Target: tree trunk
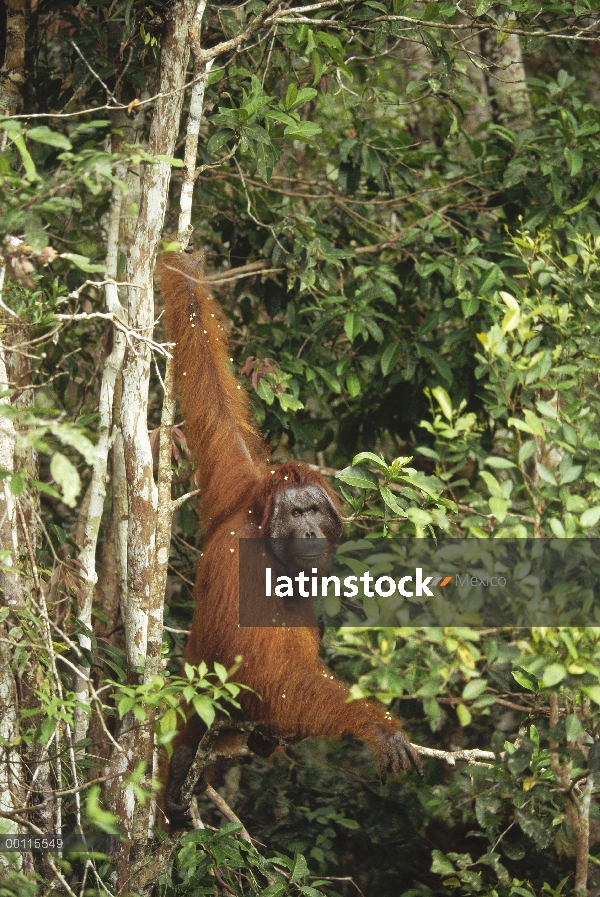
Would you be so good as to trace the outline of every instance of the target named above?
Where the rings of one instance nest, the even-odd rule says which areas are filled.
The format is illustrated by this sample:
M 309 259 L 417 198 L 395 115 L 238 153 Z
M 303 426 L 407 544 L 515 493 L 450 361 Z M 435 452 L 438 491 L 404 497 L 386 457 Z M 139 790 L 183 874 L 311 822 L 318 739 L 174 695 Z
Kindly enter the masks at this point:
M 121 420 L 127 487 L 129 521 L 127 539 L 127 594 L 124 611 L 125 636 L 130 682 L 140 681 L 136 669 L 156 659 L 148 657 L 148 634 L 150 612 L 154 617 L 151 627 L 153 647 L 157 644 L 157 631 L 162 635 L 162 599 L 159 619 L 151 606 L 156 537 L 157 489 L 153 474 L 153 463 L 147 425 L 148 395 L 151 356 L 147 341 L 133 338 L 125 351 Z M 167 206 L 171 167 L 167 161 L 144 167 L 139 216 L 126 267 L 129 286 L 128 316 L 130 329 L 144 338 L 152 337 L 154 314 L 152 275 L 156 251 L 161 234 Z M 148 150 L 153 155 L 172 156 L 179 129 L 190 46 L 190 32 L 197 0 L 183 0 L 172 9 L 162 43 L 158 94 L 151 127 Z M 134 842 L 132 860 L 144 850 L 147 837 L 147 814 L 136 803 L 132 789 L 122 785 L 143 760 L 149 773 L 152 769 L 153 739 L 151 728 L 137 724 L 131 713 L 122 720 L 119 736 L 122 751 L 113 753 L 110 772 L 114 777 L 108 791 L 111 808 L 118 816 L 124 834 Z M 130 889 L 129 873 L 130 845 L 123 844 L 116 856 L 116 886 L 119 891 Z

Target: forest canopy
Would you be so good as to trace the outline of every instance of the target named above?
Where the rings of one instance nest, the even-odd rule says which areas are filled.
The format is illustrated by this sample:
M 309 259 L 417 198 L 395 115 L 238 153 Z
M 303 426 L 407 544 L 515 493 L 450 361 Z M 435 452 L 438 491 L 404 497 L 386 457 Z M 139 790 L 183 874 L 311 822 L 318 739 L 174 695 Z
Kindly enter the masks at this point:
M 600 173 L 600 27 L 597 0 L 438 0 L 337 0 L 210 3 L 205 0 L 80 0 L 0 0 L 0 891 L 4 895 L 349 895 L 388 897 L 588 895 L 600 889 L 600 615 L 595 567 L 600 522 Z M 311 739 L 229 771 L 219 792 L 198 799 L 191 831 L 168 834 L 156 809 L 157 754 L 171 751 L 184 692 L 208 727 L 236 705 L 236 669 L 182 664 L 195 567 L 203 547 L 193 467 L 175 397 L 170 348 L 153 279 L 156 255 L 165 250 L 192 249 L 231 327 L 231 368 L 250 395 L 256 425 L 267 437 L 273 462 L 304 461 L 325 477 L 343 504 L 346 537 L 368 547 L 371 539 L 463 539 L 549 545 L 563 558 L 584 557 L 579 580 L 561 582 L 541 624 L 484 626 L 477 612 L 431 626 L 397 617 L 383 626 L 326 628 L 323 655 L 356 699 L 376 698 L 402 719 L 424 762 L 425 780 L 410 774 L 381 781 L 369 754 L 356 744 Z M 18 850 L 2 849 L 16 836 L 84 838 L 41 853 L 29 840 Z M 535 587 L 531 564 L 514 565 L 522 596 Z

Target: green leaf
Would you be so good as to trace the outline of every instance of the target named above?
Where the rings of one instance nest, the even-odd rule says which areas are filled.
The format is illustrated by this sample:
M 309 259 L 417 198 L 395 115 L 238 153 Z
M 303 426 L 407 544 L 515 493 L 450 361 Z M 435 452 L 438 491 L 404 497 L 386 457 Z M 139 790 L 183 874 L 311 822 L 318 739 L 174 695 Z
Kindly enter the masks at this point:
M 497 496 L 491 496 L 488 502 L 491 512 L 499 523 L 503 523 L 505 519 L 511 503 L 509 499 Z
M 583 724 L 575 714 L 571 714 L 566 717 L 565 723 L 566 725 L 566 735 L 567 741 L 573 742 L 580 735 L 585 731 Z
M 552 663 L 544 670 L 542 678 L 543 685 L 546 687 L 551 687 L 562 681 L 567 676 L 567 670 L 561 663 Z
M 518 459 L 518 463 L 522 464 L 531 457 L 535 453 L 536 445 L 535 440 L 528 440 L 522 444 L 519 450 Z
M 582 152 L 578 149 L 574 148 L 565 147 L 564 151 L 564 155 L 569 167 L 569 172 L 571 177 L 576 177 L 582 170 L 584 161 Z
M 520 310 L 518 309 L 514 311 L 508 311 L 503 318 L 501 327 L 503 335 L 517 328 L 520 322 Z
M 370 471 L 364 468 L 351 466 L 344 469 L 337 474 L 335 478 L 347 484 L 357 488 L 370 489 L 377 488 L 379 484 L 376 476 Z
M 345 315 L 344 324 L 344 329 L 350 342 L 353 343 L 354 339 L 358 332 L 360 332 L 359 319 L 357 314 L 353 312 L 349 312 Z
M 401 353 L 401 342 L 394 342 L 388 344 L 384 349 L 381 356 L 380 365 L 383 376 L 387 376 L 394 368 Z
M 380 486 L 379 489 L 380 494 L 386 506 L 398 517 L 407 518 L 407 511 L 400 505 L 396 497 L 387 486 Z
M 354 372 L 350 372 L 346 378 L 346 387 L 349 393 L 352 398 L 356 398 L 361 392 L 361 385 L 360 381 L 358 377 Z
M 528 690 L 534 692 L 537 690 L 536 687 L 529 678 L 523 673 L 517 670 L 512 671 L 512 676 L 519 685 Z
M 600 705 L 600 685 L 595 685 L 593 686 L 585 687 L 581 690 L 596 704 Z
M 421 472 L 407 467 L 405 471 L 408 475 L 399 476 L 397 481 L 416 487 L 429 496 L 436 499 L 444 489 L 444 485 L 438 478 L 428 476 Z
M 77 267 L 81 270 L 87 273 L 103 273 L 105 270 L 105 264 L 99 264 L 91 263 L 88 257 L 68 252 L 65 253 L 61 253 L 61 257 L 69 260 Z
M 328 371 L 320 367 L 315 367 L 315 369 L 320 375 L 330 389 L 337 394 L 341 394 L 341 387 L 339 382 L 337 378 Z
M 256 389 L 256 393 L 269 405 L 273 404 L 275 396 L 273 390 L 265 378 L 261 378 Z
M 383 342 L 384 338 L 383 332 L 375 320 L 371 317 L 365 316 L 363 320 L 366 328 L 375 341 L 379 343 Z
M 462 698 L 465 700 L 472 700 L 480 696 L 486 689 L 488 684 L 485 679 L 475 678 L 477 679 L 471 679 L 465 686 L 462 693 Z
M 221 664 L 215 661 L 214 665 L 214 669 L 221 683 L 225 683 L 227 679 L 227 671 L 225 667 Z
M 24 479 L 22 475 L 18 473 L 10 475 L 9 486 L 11 494 L 17 496 L 22 494 L 24 490 Z
M 325 46 L 329 49 L 341 51 L 343 50 L 342 44 L 337 36 L 324 31 L 316 33 L 315 38 L 317 43 Z
M 520 311 L 520 307 L 518 301 L 510 293 L 500 290 L 499 294 L 503 300 L 509 311 L 518 312 Z
M 460 724 L 463 728 L 471 724 L 472 718 L 471 712 L 469 710 L 464 704 L 458 704 L 455 709 Z
M 61 133 L 52 130 L 46 126 L 39 126 L 27 130 L 27 137 L 32 140 L 43 143 L 62 150 L 68 151 L 72 149 L 72 145 L 68 138 Z
M 286 92 L 285 103 L 287 109 L 291 109 L 295 101 L 298 94 L 298 89 L 296 83 L 293 82 L 289 84 Z
M 155 161 L 168 163 L 171 167 L 176 168 L 183 168 L 185 164 L 184 160 L 166 155 L 162 154 L 159 154 L 154 157 Z
M 259 174 L 264 183 L 268 183 L 272 175 L 276 161 L 275 156 L 271 147 L 261 143 L 256 146 L 256 152 L 255 156 L 257 168 Z
M 525 409 L 524 413 L 526 420 L 524 421 L 512 417 L 508 419 L 508 425 L 513 426 L 522 431 L 535 436 L 544 437 L 545 435 L 545 431 L 543 425 L 529 409 Z
M 270 146 L 271 142 L 271 139 L 268 133 L 262 126 L 255 124 L 248 124 L 243 127 L 243 133 L 258 143 Z
M 553 486 L 557 486 L 557 481 L 553 471 L 538 461 L 536 463 L 536 469 L 541 481 Z
M 445 417 L 451 422 L 452 420 L 452 403 L 447 391 L 440 386 L 437 386 L 430 391 L 438 403 Z
M 565 469 L 563 474 L 562 469 L 563 466 L 561 462 L 561 476 L 560 481 L 562 486 L 563 485 L 573 482 L 578 479 L 582 472 L 584 468 L 580 465 L 574 465 Z
M 297 139 L 308 142 L 312 142 L 311 139 L 321 133 L 322 131 L 321 127 L 314 122 L 300 121 L 286 127 L 284 131 L 284 135 L 293 139 Z
M 120 835 L 120 831 L 117 825 L 119 817 L 102 808 L 100 804 L 100 788 L 97 784 L 89 788 L 86 797 L 86 811 L 87 821 L 94 827 L 106 833 L 111 834 Z
M 212 135 L 207 144 L 206 149 L 211 156 L 218 152 L 228 141 L 234 137 L 234 131 L 229 129 L 219 129 Z
M 293 865 L 290 872 L 289 880 L 290 884 L 303 880 L 309 873 L 309 869 L 306 860 L 302 854 L 296 854 Z
M 317 89 L 306 87 L 301 88 L 296 94 L 294 98 L 290 103 L 288 100 L 288 96 L 290 93 L 290 88 L 296 85 L 291 85 L 286 95 L 286 108 L 289 110 L 294 109 L 307 102 L 308 102 L 317 96 Z
M 95 447 L 91 441 L 76 427 L 68 423 L 56 423 L 49 425 L 48 430 L 54 434 L 61 442 L 74 448 L 81 453 L 88 464 L 93 464 L 95 459 Z
M 34 181 L 41 180 L 38 174 L 32 158 L 26 146 L 25 141 L 22 135 L 19 134 L 13 138 L 14 144 L 19 151 L 26 175 L 30 181 Z
M 511 461 L 507 458 L 496 456 L 489 456 L 484 463 L 494 469 L 507 469 L 514 468 L 516 465 Z
M 187 679 L 191 682 L 196 676 L 196 671 L 194 667 L 190 664 L 186 662 L 184 665 L 184 673 Z
M 215 710 L 214 706 L 208 697 L 204 695 L 197 695 L 193 698 L 192 703 L 194 709 L 198 715 L 209 728 L 215 720 Z
M 276 394 L 281 408 L 283 412 L 291 411 L 295 412 L 304 409 L 304 404 L 290 393 L 284 393 L 282 394 Z
M 441 851 L 434 849 L 432 852 L 432 863 L 430 871 L 439 875 L 448 875 L 454 873 L 454 867 L 452 864 Z
M 600 519 L 600 506 L 595 506 L 588 509 L 581 514 L 580 521 L 580 525 L 584 527 L 591 527 L 596 525 Z
M 352 458 L 352 465 L 355 466 L 362 464 L 360 463 L 368 462 L 372 464 L 382 471 L 385 475 L 388 469 L 388 465 L 382 457 L 371 452 L 361 452 Z
M 64 502 L 70 507 L 74 507 L 81 488 L 80 478 L 76 468 L 68 458 L 62 454 L 57 452 L 53 455 L 50 466 L 50 471 L 53 478 L 61 489 Z
M 418 507 L 410 507 L 406 510 L 405 514 L 412 523 L 419 527 L 424 527 L 432 523 L 433 519 L 430 513 Z

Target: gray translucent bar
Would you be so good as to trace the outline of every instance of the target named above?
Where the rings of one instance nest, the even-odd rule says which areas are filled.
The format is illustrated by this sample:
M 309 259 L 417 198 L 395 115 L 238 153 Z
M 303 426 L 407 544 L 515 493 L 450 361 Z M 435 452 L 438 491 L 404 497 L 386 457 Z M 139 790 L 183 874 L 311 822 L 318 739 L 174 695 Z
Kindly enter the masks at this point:
M 239 624 L 245 627 L 332 625 L 354 627 L 401 626 L 449 626 L 508 627 L 600 625 L 600 539 L 486 539 L 442 537 L 435 539 L 408 539 L 346 540 L 334 549 L 323 540 L 286 540 L 240 539 L 240 591 Z
M 107 854 L 114 850 L 115 841 L 119 841 L 112 836 L 96 832 L 89 832 L 82 834 L 63 833 L 33 834 L 0 834 L 0 853 L 22 852 L 45 853 L 57 853 L 65 855 L 71 853 L 90 853 Z

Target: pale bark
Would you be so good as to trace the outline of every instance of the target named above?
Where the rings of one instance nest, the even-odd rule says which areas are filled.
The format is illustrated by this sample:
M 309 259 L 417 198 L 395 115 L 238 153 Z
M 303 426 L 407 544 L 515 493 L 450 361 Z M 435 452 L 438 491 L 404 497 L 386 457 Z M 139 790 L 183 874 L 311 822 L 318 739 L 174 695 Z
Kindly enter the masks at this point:
M 164 382 L 164 396 L 160 432 L 158 483 L 158 503 L 156 533 L 156 549 L 148 615 L 148 628 L 146 662 L 144 672 L 144 683 L 150 682 L 153 676 L 163 673 L 162 649 L 164 601 L 167 577 L 172 521 L 174 506 L 171 496 L 172 470 L 172 430 L 175 412 L 175 391 L 173 361 L 168 358 Z M 136 823 L 137 835 L 140 841 L 151 831 L 155 814 L 155 802 L 148 802 L 145 808 L 141 808 Z M 144 784 L 150 789 L 157 759 L 154 740 L 149 737 L 144 758 L 147 765 Z M 155 708 L 147 707 L 147 723 L 149 728 L 153 725 L 156 715 Z
M 100 392 L 98 437 L 89 492 L 90 498 L 85 522 L 84 539 L 79 558 L 83 566 L 84 593 L 85 597 L 78 614 L 78 620 L 89 632 L 92 628 L 92 607 L 98 577 L 96 570 L 96 550 L 105 501 L 108 476 L 108 458 L 112 440 L 113 402 L 116 381 L 120 373 L 125 351 L 126 340 L 123 331 L 113 327 L 113 348 L 105 361 Z M 114 184 L 107 227 L 106 282 L 105 290 L 107 311 L 116 315 L 123 320 L 126 316 L 118 297 L 118 288 L 116 284 L 120 219 L 122 202 L 122 190 Z M 74 731 L 75 744 L 81 741 L 87 736 L 91 712 L 90 699 L 87 676 L 81 676 L 76 684 L 76 694 L 82 706 L 76 709 Z M 92 650 L 90 636 L 84 631 L 78 635 L 80 645 L 88 651 Z M 116 178 L 123 180 L 126 173 L 124 165 L 116 170 Z
M 0 482 L 0 555 L 0 591 L 8 607 L 24 607 L 24 599 L 21 580 L 19 574 L 19 558 L 20 550 L 19 543 L 16 499 L 10 489 L 10 477 L 4 477 Z M 15 473 L 15 450 L 17 435 L 12 420 L 0 414 L 0 468 L 11 473 Z M 4 345 L 0 344 L 0 390 L 5 391 L 9 385 Z M 0 401 L 1 405 L 10 406 L 10 397 L 2 397 Z
M 0 833 L 18 833 L 18 826 L 14 820 L 2 818 L 2 814 L 14 812 L 23 803 L 22 772 L 21 759 L 17 747 L 19 731 L 18 705 L 16 682 L 11 666 L 11 647 L 1 640 L 7 637 L 8 628 L 1 622 L 0 627 Z M 10 491 L 8 477 L 0 481 L 0 594 L 8 607 L 22 607 L 24 602 L 18 570 L 19 565 L 16 502 Z M 11 420 L 0 415 L 0 468 L 13 472 L 16 433 Z M 0 343 L 0 391 L 7 388 L 7 375 L 3 347 Z M 0 866 L 8 865 L 8 858 L 0 853 Z M 0 404 L 10 405 L 10 398 L 0 398 Z M 16 747 L 5 747 L 6 743 Z
M 146 658 L 147 616 L 150 596 L 155 544 L 156 491 L 147 423 L 148 390 L 150 370 L 150 351 L 146 344 L 138 342 L 126 349 L 123 373 L 123 392 L 121 416 L 129 499 L 127 629 L 126 636 L 129 666 L 136 666 Z M 131 328 L 151 338 L 154 318 L 152 276 L 155 255 L 165 216 L 171 167 L 167 162 L 160 162 L 153 166 L 145 168 L 142 180 L 142 194 L 139 217 L 127 264 L 127 281 L 133 285 L 129 291 L 129 321 Z M 152 123 L 148 148 L 150 154 L 172 156 L 179 128 L 185 75 L 189 53 L 189 35 L 196 2 L 186 0 L 176 7 L 174 16 L 170 21 L 164 38 L 161 59 L 159 92 Z
M 175 385 L 172 359 L 168 358 L 164 383 L 164 396 L 160 432 L 158 484 L 158 506 L 156 536 L 156 550 L 149 612 L 147 656 L 144 681 L 149 682 L 154 675 L 162 672 L 162 661 L 161 657 L 163 626 L 163 610 L 167 576 L 173 507 L 171 496 L 172 468 L 172 428 L 174 424 L 175 406 Z
M 0 484 L 0 607 L 4 604 L 17 612 L 26 608 L 34 585 L 32 563 L 38 543 L 38 495 L 28 488 L 17 499 L 10 491 L 9 478 L 5 477 Z M 26 804 L 25 771 L 20 751 L 20 725 L 17 681 L 12 668 L 12 648 L 2 641 L 11 624 L 0 623 L 0 738 L 4 746 L 0 746 L 0 814 L 14 812 Z M 33 403 L 31 384 L 31 362 L 27 352 L 12 351 L 19 344 L 24 349 L 28 341 L 29 328 L 14 314 L 2 314 L 3 333 L 0 345 L 0 391 L 14 388 L 13 396 L 0 399 L 0 403 L 19 409 L 30 407 Z M 21 103 L 21 90 L 25 82 L 25 0 L 4 0 L 4 11 L 6 15 L 6 41 L 4 58 L 0 62 L 0 113 L 11 115 L 17 111 Z M 37 479 L 37 452 L 19 439 L 18 429 L 9 418 L 0 416 L 0 467 L 12 473 L 21 472 L 29 479 Z M 42 745 L 34 745 L 31 755 L 31 766 L 39 784 L 48 787 L 51 781 L 47 750 Z M 36 671 L 27 671 L 20 683 L 25 704 L 36 706 L 31 684 Z M 7 833 L 20 831 L 17 820 L 0 819 L 0 832 Z M 19 856 L 19 863 L 25 872 L 32 873 L 34 857 L 28 852 Z M 0 300 L 3 308 L 8 309 L 2 298 L 5 275 L 5 266 L 0 264 Z M 3 132 L 0 142 L 0 148 L 4 149 L 7 135 Z M 0 855 L 0 865 L 6 865 L 7 856 Z M 29 545 L 29 554 L 24 541 L 25 528 Z
M 120 607 L 121 619 L 125 619 L 127 588 L 127 557 L 128 509 L 127 488 L 121 424 L 122 377 L 120 372 L 115 383 L 112 420 L 111 479 L 111 505 L 107 536 L 104 541 L 100 584 L 101 594 L 97 599 L 107 619 L 106 629 L 98 623 L 95 628 L 100 635 L 116 631 Z M 125 184 L 119 224 L 117 258 L 126 259 L 134 236 L 140 200 L 140 163 L 128 167 L 123 179 Z M 118 150 L 125 144 L 133 145 L 138 144 L 145 117 L 143 111 L 132 117 L 120 110 L 110 113 L 115 135 L 120 134 L 119 142 L 113 141 L 113 149 Z M 124 309 L 123 320 L 127 319 L 127 290 L 122 286 L 119 290 L 119 299 Z
M 488 30 L 480 35 L 482 56 L 488 65 L 485 71 L 488 93 L 493 102 L 496 115 L 508 123 L 515 120 L 525 124 L 531 117 L 531 107 L 519 35 L 509 32 L 504 33 Z M 509 17 L 503 19 L 509 24 Z M 503 17 L 498 19 L 502 23 Z
M 123 368 L 123 391 L 121 403 L 121 423 L 127 483 L 129 521 L 127 539 L 127 593 L 124 618 L 127 657 L 131 677 L 135 667 L 146 662 L 156 543 L 157 488 L 154 481 L 152 456 L 147 424 L 150 351 L 147 343 L 135 340 L 127 347 Z M 161 234 L 167 206 L 171 167 L 166 161 L 144 168 L 139 216 L 127 263 L 126 280 L 130 283 L 128 309 L 130 327 L 145 336 L 152 337 L 154 314 L 152 276 L 156 251 Z M 162 43 L 159 82 L 159 97 L 156 102 L 147 151 L 153 155 L 172 156 L 178 134 L 189 54 L 190 32 L 197 0 L 182 0 L 172 11 Z M 111 808 L 119 817 L 123 832 L 129 837 L 136 836 L 135 856 L 145 843 L 146 833 L 141 822 L 143 813 L 136 819 L 136 802 L 132 789 L 122 787 L 123 781 L 136 767 L 141 758 L 152 758 L 153 742 L 151 728 L 139 726 L 130 714 L 122 722 L 120 741 L 124 751 L 112 760 L 111 773 L 117 775 L 109 791 Z M 119 890 L 128 890 L 129 848 L 124 844 L 116 857 L 116 885 Z
M 194 73 L 195 82 L 192 89 L 186 133 L 183 176 L 180 197 L 180 212 L 178 226 L 178 239 L 183 249 L 187 246 L 192 232 L 191 218 L 193 191 L 196 178 L 196 166 L 199 134 L 203 111 L 205 90 L 208 76 L 214 60 L 209 60 L 205 63 L 200 62 L 201 46 L 201 25 L 206 5 L 206 0 L 199 0 L 195 15 L 191 33 L 191 42 L 195 60 Z

